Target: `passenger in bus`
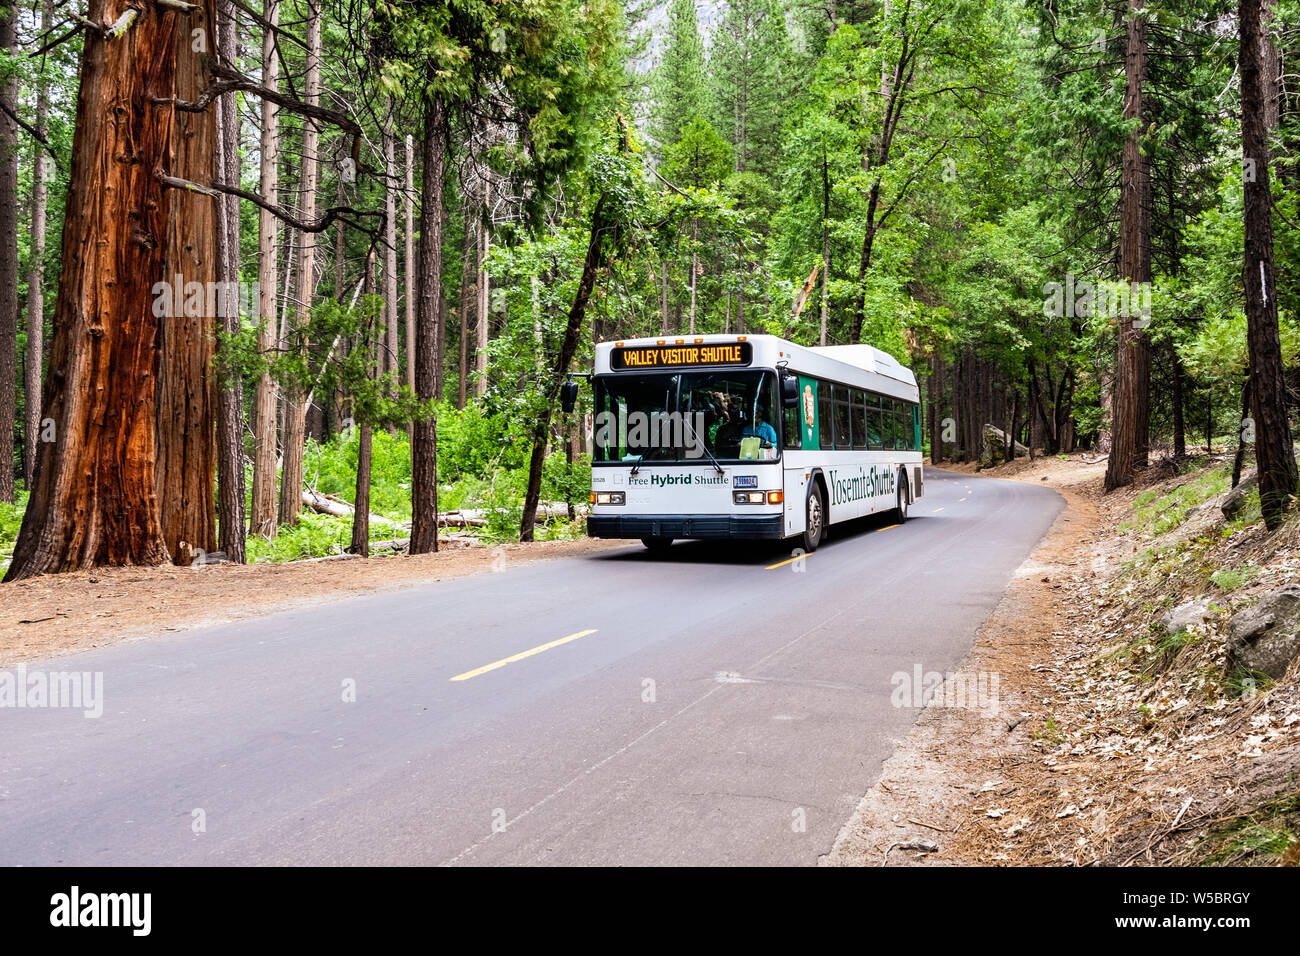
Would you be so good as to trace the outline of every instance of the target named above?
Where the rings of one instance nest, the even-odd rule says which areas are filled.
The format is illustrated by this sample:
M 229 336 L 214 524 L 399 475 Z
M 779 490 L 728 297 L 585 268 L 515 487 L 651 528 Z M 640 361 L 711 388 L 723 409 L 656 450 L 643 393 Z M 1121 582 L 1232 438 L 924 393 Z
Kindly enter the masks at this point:
M 777 443 L 777 434 L 772 425 L 765 421 L 765 415 L 761 408 L 756 410 L 754 422 L 742 430 L 742 437 L 758 437 L 762 448 L 775 448 Z

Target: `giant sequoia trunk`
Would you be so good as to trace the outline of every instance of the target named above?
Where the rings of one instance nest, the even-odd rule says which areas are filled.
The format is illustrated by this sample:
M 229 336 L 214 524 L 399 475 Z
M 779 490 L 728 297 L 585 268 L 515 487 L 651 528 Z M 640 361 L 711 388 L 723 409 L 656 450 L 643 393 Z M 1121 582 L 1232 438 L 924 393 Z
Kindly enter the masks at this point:
M 1139 121 L 1124 144 L 1122 163 L 1120 246 L 1120 279 L 1126 282 L 1148 283 L 1151 279 L 1150 173 L 1148 160 L 1142 152 L 1141 143 L 1145 130 L 1143 99 L 1147 57 L 1147 25 L 1143 9 L 1144 0 L 1129 0 L 1127 28 L 1125 119 Z M 1115 385 L 1112 400 L 1112 444 L 1104 485 L 1107 491 L 1132 483 L 1134 469 L 1146 465 L 1148 440 L 1150 345 L 1145 332 L 1135 326 L 1132 315 L 1119 316 L 1120 325 Z
M 432 94 L 426 98 L 423 150 L 416 319 L 415 383 L 417 396 L 424 400 L 436 397 L 440 386 L 437 337 L 441 291 L 443 203 L 445 164 L 446 110 L 440 95 Z M 412 430 L 412 526 L 409 547 L 410 555 L 437 551 L 437 500 L 436 421 L 431 417 L 414 423 Z
M 1266 112 L 1267 102 L 1266 82 L 1261 69 L 1261 20 L 1264 4 L 1259 0 L 1240 0 L 1240 66 L 1242 93 L 1242 156 L 1255 161 L 1256 176 L 1244 185 L 1244 273 L 1250 376 L 1251 407 L 1254 415 L 1261 509 L 1267 527 L 1272 530 L 1280 524 L 1289 497 L 1297 492 L 1297 472 L 1287 411 L 1280 342 L 1271 218 L 1272 210 Z
M 164 282 L 172 284 L 171 308 L 159 319 L 155 481 L 164 540 L 172 557 L 181 564 L 189 564 L 196 550 L 211 551 L 216 549 L 215 480 L 216 447 L 214 410 L 216 403 L 214 356 L 217 316 L 208 312 L 207 304 L 215 302 L 220 309 L 237 308 L 237 296 L 206 296 L 219 276 L 217 199 L 192 190 L 168 190 L 172 228 L 167 232 Z M 210 55 L 194 50 L 196 45 L 210 51 L 215 45 L 215 0 L 203 0 L 174 39 L 176 97 L 193 103 L 211 80 L 206 66 Z M 175 113 L 172 135 L 172 174 L 194 182 L 206 183 L 215 180 L 216 135 L 215 110 Z M 204 291 L 204 309 L 178 308 L 194 284 Z M 201 30 L 205 43 L 196 44 L 192 30 Z
M 119 24 L 113 31 L 86 30 L 62 243 L 63 258 L 43 415 L 54 420 L 57 440 L 39 445 L 35 482 L 6 580 L 99 565 L 155 565 L 168 560 L 155 489 L 155 377 L 158 323 L 152 308 L 152 285 L 163 274 L 171 204 L 156 173 L 170 170 L 174 63 L 175 11 L 151 4 L 132 9 L 120 0 L 91 0 L 87 19 L 96 24 Z

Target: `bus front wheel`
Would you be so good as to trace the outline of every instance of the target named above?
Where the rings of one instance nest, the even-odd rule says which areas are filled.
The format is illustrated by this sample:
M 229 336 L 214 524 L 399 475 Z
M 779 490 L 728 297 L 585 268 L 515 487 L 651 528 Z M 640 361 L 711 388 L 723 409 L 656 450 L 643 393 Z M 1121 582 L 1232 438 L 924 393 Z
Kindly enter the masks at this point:
M 898 501 L 894 516 L 898 524 L 905 523 L 908 517 L 909 499 L 909 486 L 905 476 L 899 484 Z
M 802 536 L 802 542 L 805 552 L 810 553 L 816 550 L 824 538 L 826 517 L 823 498 L 819 487 L 814 485 L 808 495 L 806 506 L 806 515 L 805 530 Z

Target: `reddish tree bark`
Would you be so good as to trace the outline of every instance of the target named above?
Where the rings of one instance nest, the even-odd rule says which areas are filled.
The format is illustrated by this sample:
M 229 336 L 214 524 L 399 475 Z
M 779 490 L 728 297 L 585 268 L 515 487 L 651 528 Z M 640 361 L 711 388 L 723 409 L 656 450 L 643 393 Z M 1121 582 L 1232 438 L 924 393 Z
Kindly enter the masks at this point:
M 216 550 L 215 476 L 216 460 L 215 421 L 216 395 L 214 365 L 217 319 L 207 306 L 236 307 L 238 302 L 208 295 L 219 275 L 217 204 L 223 201 L 194 191 L 174 189 L 168 191 L 170 225 L 165 248 L 166 260 L 162 281 L 171 286 L 171 308 L 160 318 L 157 393 L 155 480 L 164 540 L 173 559 L 188 566 L 197 550 Z M 215 43 L 215 0 L 202 0 L 174 38 L 176 98 L 194 102 L 211 81 L 207 66 Z M 172 174 L 194 182 L 206 183 L 217 179 L 215 164 L 217 131 L 215 109 L 197 113 L 178 111 L 172 123 Z M 203 292 L 204 307 L 196 313 L 185 307 L 192 282 Z M 202 30 L 203 43 L 196 43 L 194 31 Z
M 157 334 L 159 325 L 152 308 L 152 285 L 163 273 L 171 204 L 157 175 L 170 167 L 176 12 L 157 6 L 129 7 L 120 0 L 91 0 L 87 18 L 93 23 L 122 25 L 111 32 L 86 31 L 62 243 L 63 263 L 59 281 L 49 375 L 44 396 L 44 416 L 55 419 L 56 441 L 40 444 L 35 482 L 6 580 L 97 565 L 155 565 L 168 560 L 154 484 Z

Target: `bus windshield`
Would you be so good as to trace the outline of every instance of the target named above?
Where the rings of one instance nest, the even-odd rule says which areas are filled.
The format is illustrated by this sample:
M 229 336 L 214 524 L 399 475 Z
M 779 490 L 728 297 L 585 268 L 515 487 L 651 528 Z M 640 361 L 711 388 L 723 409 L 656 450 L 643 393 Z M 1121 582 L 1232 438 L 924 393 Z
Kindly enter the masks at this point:
M 706 462 L 709 458 L 734 461 L 775 459 L 781 450 L 775 420 L 776 377 L 773 372 L 753 369 L 736 371 L 602 375 L 595 380 L 594 462 L 638 463 L 643 461 Z

